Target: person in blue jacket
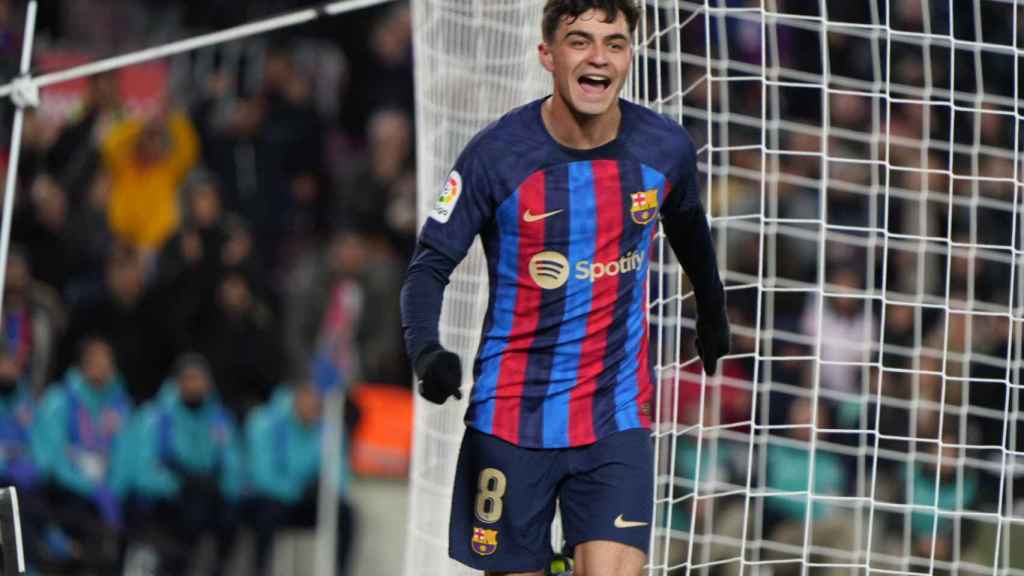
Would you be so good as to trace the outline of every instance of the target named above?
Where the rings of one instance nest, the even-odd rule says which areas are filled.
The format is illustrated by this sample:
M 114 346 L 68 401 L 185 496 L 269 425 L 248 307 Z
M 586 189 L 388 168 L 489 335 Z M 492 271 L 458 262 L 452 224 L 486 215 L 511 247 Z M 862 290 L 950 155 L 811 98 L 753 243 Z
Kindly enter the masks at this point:
M 125 432 L 132 413 L 132 404 L 116 368 L 113 350 L 109 342 L 100 336 L 89 336 L 81 342 L 78 366 L 68 370 L 61 381 L 53 383 L 42 399 L 40 410 L 33 426 L 36 459 L 50 483 L 49 500 L 54 520 L 72 540 L 72 553 L 76 564 L 107 573 L 117 558 L 122 520 L 120 499 L 125 487 L 130 456 L 125 450 Z
M 173 379 L 165 383 L 156 397 L 141 408 L 135 422 L 131 443 L 135 457 L 132 479 L 132 518 L 142 534 L 154 537 L 160 559 L 160 573 L 171 575 L 185 574 L 203 533 L 213 533 L 218 545 L 215 574 L 221 573 L 235 533 L 235 509 L 242 490 L 242 462 L 235 423 L 216 393 L 209 366 L 203 356 L 188 353 L 178 360 Z
M 46 508 L 44 477 L 36 461 L 33 442 L 32 425 L 36 415 L 37 404 L 29 391 L 30 382 L 26 373 L 22 372 L 16 357 L 9 348 L 0 345 L 0 486 L 13 486 L 17 487 L 23 537 L 29 562 L 33 563 L 41 557 L 49 557 L 50 551 L 43 548 L 43 533 L 49 513 Z
M 319 481 L 321 466 L 321 444 L 325 430 L 321 423 L 323 399 L 319 390 L 313 383 L 306 381 L 293 387 L 282 386 L 268 403 L 253 410 L 247 419 L 246 430 L 249 488 L 250 492 L 249 519 L 256 536 L 257 565 L 264 575 L 268 573 L 268 560 L 273 536 L 279 530 L 290 527 L 312 528 L 316 525 Z M 341 467 L 338 477 L 339 509 L 337 556 L 338 574 L 345 574 L 352 541 L 354 523 L 352 510 L 346 499 L 348 480 L 347 454 L 343 444 Z

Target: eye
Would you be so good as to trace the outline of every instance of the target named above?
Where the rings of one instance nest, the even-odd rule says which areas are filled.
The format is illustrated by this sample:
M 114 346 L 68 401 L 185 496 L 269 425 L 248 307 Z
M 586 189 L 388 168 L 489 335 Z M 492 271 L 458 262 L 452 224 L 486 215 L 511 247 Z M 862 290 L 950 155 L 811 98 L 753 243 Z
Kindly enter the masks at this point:
M 614 42 L 610 44 L 609 45 L 609 49 L 610 49 L 614 51 L 621 51 L 625 49 L 625 44 L 621 42 Z
M 570 47 L 578 49 L 585 48 L 588 44 L 587 40 L 579 39 L 574 39 L 570 41 Z

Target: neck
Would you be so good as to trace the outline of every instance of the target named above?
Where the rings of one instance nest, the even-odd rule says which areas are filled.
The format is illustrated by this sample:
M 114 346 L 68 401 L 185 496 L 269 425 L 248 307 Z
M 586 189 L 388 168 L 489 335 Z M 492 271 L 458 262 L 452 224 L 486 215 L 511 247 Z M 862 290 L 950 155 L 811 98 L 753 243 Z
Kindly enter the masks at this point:
M 564 99 L 556 92 L 553 96 L 547 99 L 542 106 L 542 116 L 545 127 L 551 135 L 559 144 L 571 148 L 585 150 L 599 147 L 617 138 L 621 121 L 621 109 L 617 100 L 605 113 L 598 115 L 588 115 L 580 114 L 572 110 Z

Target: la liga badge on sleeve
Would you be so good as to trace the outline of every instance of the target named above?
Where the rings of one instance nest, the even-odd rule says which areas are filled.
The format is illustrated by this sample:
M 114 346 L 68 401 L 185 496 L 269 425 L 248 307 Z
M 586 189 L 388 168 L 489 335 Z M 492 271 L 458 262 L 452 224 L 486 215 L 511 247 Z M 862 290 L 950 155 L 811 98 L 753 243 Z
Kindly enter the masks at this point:
M 463 190 L 462 178 L 458 171 L 452 171 L 448 177 L 444 186 L 438 196 L 433 209 L 429 217 L 442 224 L 448 221 Z

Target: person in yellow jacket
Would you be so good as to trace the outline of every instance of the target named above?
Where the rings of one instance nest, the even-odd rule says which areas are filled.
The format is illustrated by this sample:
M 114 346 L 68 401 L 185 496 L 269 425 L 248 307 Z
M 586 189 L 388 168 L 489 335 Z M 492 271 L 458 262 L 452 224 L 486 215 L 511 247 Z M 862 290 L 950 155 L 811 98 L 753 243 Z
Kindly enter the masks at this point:
M 107 214 L 111 229 L 119 240 L 150 254 L 158 250 L 178 228 L 180 219 L 178 194 L 180 185 L 196 162 L 199 150 L 199 139 L 191 122 L 184 111 L 162 112 L 150 119 L 133 118 L 114 126 L 102 144 L 103 157 L 111 176 L 111 192 Z

